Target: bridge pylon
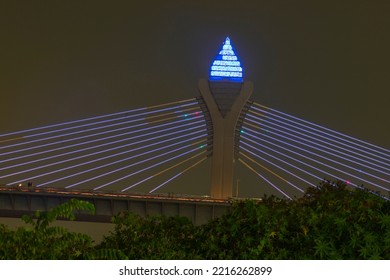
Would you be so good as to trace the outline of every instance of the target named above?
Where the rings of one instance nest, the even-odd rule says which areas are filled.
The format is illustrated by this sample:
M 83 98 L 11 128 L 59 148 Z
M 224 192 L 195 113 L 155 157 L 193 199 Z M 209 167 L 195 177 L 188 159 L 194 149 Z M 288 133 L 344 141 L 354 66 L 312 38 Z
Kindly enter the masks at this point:
M 242 123 L 246 113 L 251 103 L 249 99 L 253 91 L 253 83 L 248 81 L 243 82 L 243 69 L 228 36 L 224 42 L 221 49 L 212 63 L 208 80 L 204 79 L 200 80 L 198 85 L 201 96 L 201 106 L 205 114 L 207 123 L 212 152 L 211 183 L 210 195 L 214 198 L 221 199 L 230 199 L 233 195 L 233 184 L 234 166 L 235 158 L 238 153 L 238 149 Z
M 200 93 L 207 108 L 206 115 L 210 115 L 208 125 L 212 140 L 212 155 L 211 178 L 211 186 L 210 193 L 211 197 L 219 199 L 227 199 L 233 197 L 233 180 L 235 156 L 237 155 L 239 138 L 241 131 L 242 120 L 250 103 L 249 99 L 253 91 L 253 83 L 249 81 L 241 83 L 225 81 L 209 81 L 205 79 L 201 79 L 198 84 Z

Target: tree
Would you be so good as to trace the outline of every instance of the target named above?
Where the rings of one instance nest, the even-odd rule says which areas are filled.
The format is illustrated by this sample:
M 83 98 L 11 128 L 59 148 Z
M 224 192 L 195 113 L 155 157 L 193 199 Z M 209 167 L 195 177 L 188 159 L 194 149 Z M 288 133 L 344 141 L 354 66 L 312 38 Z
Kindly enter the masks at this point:
M 144 217 L 128 212 L 113 217 L 114 231 L 105 237 L 100 245 L 94 245 L 90 237 L 84 234 L 72 233 L 63 228 L 50 226 L 53 221 L 60 217 L 74 220 L 74 212 L 78 210 L 94 211 L 93 205 L 85 201 L 73 200 L 58 206 L 47 212 L 37 212 L 32 216 L 24 216 L 23 220 L 31 227 L 21 227 L 14 231 L 0 224 L 0 259 L 299 259 L 390 259 L 390 202 L 376 194 L 364 189 L 350 189 L 342 182 L 323 181 L 315 188 L 308 188 L 303 197 L 292 200 L 280 199 L 273 196 L 264 196 L 261 201 L 247 200 L 233 203 L 231 210 L 220 218 L 212 220 L 202 226 L 194 226 L 191 221 L 183 217 L 148 216 Z
M 262 203 L 251 200 L 235 203 L 231 212 L 216 220 L 212 221 L 198 230 L 197 237 L 200 242 L 199 256 L 209 259 L 390 259 L 390 202 L 367 190 L 363 189 L 349 190 L 343 182 L 336 182 L 324 181 L 316 188 L 309 188 L 303 197 L 291 201 L 278 199 L 274 197 L 264 197 Z
M 192 259 L 197 257 L 192 254 L 195 246 L 194 241 L 194 234 L 196 227 L 187 218 L 183 217 L 149 216 L 145 218 L 130 212 L 125 212 L 113 218 L 115 225 L 114 232 L 104 238 L 98 248 L 103 249 L 112 249 L 119 250 L 130 259 Z
M 57 206 L 46 212 L 36 211 L 34 215 L 30 216 L 25 215 L 21 219 L 30 227 L 19 227 L 14 231 L 9 229 L 3 225 L 0 226 L 0 259 L 83 259 L 93 250 L 93 241 L 88 235 L 70 232 L 65 228 L 57 226 L 49 226 L 58 218 L 64 218 L 74 220 L 75 216 L 74 212 L 80 210 L 86 210 L 94 213 L 94 206 L 92 203 L 80 200 L 72 199 L 67 202 Z

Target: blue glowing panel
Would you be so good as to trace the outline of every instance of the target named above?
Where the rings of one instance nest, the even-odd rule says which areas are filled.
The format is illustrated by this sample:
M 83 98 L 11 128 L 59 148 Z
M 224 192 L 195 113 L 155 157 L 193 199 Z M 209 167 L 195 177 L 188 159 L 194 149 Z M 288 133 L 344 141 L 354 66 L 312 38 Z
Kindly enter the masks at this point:
M 228 80 L 233 81 L 242 82 L 243 74 L 243 70 L 240 62 L 238 58 L 235 53 L 234 49 L 228 36 L 224 42 L 222 48 L 219 53 L 216 57 L 211 67 L 210 74 L 210 80 Z

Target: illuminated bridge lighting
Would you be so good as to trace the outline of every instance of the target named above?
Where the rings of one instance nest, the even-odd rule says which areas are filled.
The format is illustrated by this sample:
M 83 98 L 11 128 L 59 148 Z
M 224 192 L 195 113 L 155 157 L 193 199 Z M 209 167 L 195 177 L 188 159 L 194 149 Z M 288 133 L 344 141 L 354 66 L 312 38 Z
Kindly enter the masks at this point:
M 216 57 L 211 67 L 210 74 L 210 80 L 227 80 L 232 81 L 241 82 L 243 77 L 243 70 L 240 62 L 238 58 L 235 53 L 234 49 L 228 36 L 224 41 L 222 48 Z
M 113 114 L 34 129 L 19 132 L 19 138 L 0 141 L 0 178 L 6 186 L 14 186 L 32 182 L 36 189 L 47 189 L 50 185 L 59 190 L 67 190 L 78 186 L 81 189 L 96 192 L 102 189 L 109 192 L 142 192 L 153 193 L 170 183 L 187 171 L 204 162 L 212 155 L 212 137 L 210 140 L 205 114 L 193 99 L 185 102 L 169 103 L 165 106 L 154 106 L 140 110 L 129 111 L 125 114 Z M 389 154 L 386 149 L 377 147 L 272 109 L 256 103 L 251 103 L 240 126 L 235 129 L 239 139 L 237 147 L 238 162 L 245 168 L 250 170 L 262 183 L 262 187 L 257 192 L 271 193 L 281 197 L 290 198 L 301 195 L 308 186 L 314 187 L 325 178 L 341 180 L 351 187 L 362 188 L 362 183 L 367 184 L 372 191 L 387 199 L 385 195 L 390 189 Z M 231 59 L 224 62 L 217 62 L 216 66 L 230 65 L 238 67 L 240 61 Z M 231 50 L 227 49 L 224 55 L 232 55 Z
M 347 153 L 345 153 L 336 149 L 328 147 L 324 145 L 317 143 L 308 139 L 314 139 L 318 142 L 327 142 L 317 140 L 313 137 L 310 137 L 303 133 L 300 133 L 293 129 L 283 128 L 287 131 L 282 131 L 282 130 L 268 125 L 262 122 L 262 129 L 248 122 L 253 122 L 258 123 L 249 117 L 257 118 L 247 113 L 247 122 L 246 124 L 259 130 L 262 130 L 268 133 L 282 137 L 285 139 L 290 140 L 297 143 L 301 143 L 307 147 L 318 150 L 330 155 L 333 155 L 338 158 L 343 159 L 347 159 L 354 162 L 359 165 L 378 172 L 386 175 L 390 176 L 390 173 L 381 170 L 371 166 L 375 166 L 390 171 L 390 169 L 385 168 L 382 166 L 360 158 Z M 359 162 L 361 161 L 370 165 L 366 165 Z M 293 135 L 294 133 L 301 136 Z M 281 133 L 275 133 L 275 131 L 279 132 Z M 313 144 L 313 145 L 306 144 L 308 143 Z M 302 136 L 305 136 L 307 139 Z M 330 152 L 334 152 L 333 154 Z
M 283 150 L 286 151 L 290 152 L 295 155 L 316 163 L 342 173 L 345 175 L 347 175 L 359 180 L 364 181 L 383 190 L 388 191 L 390 191 L 390 189 L 384 187 L 377 184 L 354 175 L 348 172 L 341 170 L 323 162 L 321 162 L 312 158 L 286 148 L 282 146 L 269 141 L 267 141 L 258 137 L 251 135 L 249 135 L 257 140 L 255 141 L 245 137 L 242 138 L 260 146 L 264 147 L 258 141 L 264 142 L 271 145 Z M 265 147 L 265 148 L 276 152 L 276 153 L 284 155 L 284 156 L 294 160 L 312 168 L 318 170 L 318 168 L 314 168 L 314 167 L 304 163 L 301 161 L 297 160 L 297 158 L 293 158 L 286 155 L 281 152 L 277 152 L 269 147 Z M 344 181 L 344 180 L 339 177 L 327 172 L 320 170 L 323 174 L 327 174 L 333 178 Z
M 241 158 L 238 160 L 250 170 L 255 173 L 255 174 L 266 182 L 275 189 L 286 197 L 291 200 L 292 198 L 286 193 L 284 191 L 279 188 L 264 176 L 258 172 L 248 164 Z
M 331 162 L 337 165 L 340 165 L 367 175 L 372 177 L 378 179 L 385 181 L 385 182 L 390 183 L 390 181 L 383 179 L 382 178 L 354 167 L 343 163 L 338 160 L 334 160 L 328 156 L 323 156 L 319 154 L 292 144 L 278 139 L 265 134 L 262 134 L 251 129 L 247 128 L 247 129 L 253 133 L 267 138 L 272 140 L 274 143 L 277 142 L 285 144 L 285 145 L 307 153 L 314 156 L 318 157 Z M 334 157 L 337 156 L 333 154 L 317 148 L 318 151 L 323 152 L 329 154 Z M 292 140 L 292 141 L 297 143 L 300 144 L 304 144 L 301 142 Z M 306 147 L 312 148 L 314 146 L 306 145 Z M 289 137 L 285 137 L 286 140 L 291 140 Z
M 134 127 L 141 126 L 155 122 L 160 122 L 160 117 L 175 114 L 175 112 L 170 112 L 150 117 L 147 119 L 144 117 L 140 118 L 112 124 L 85 129 L 75 131 L 63 134 L 57 134 L 53 136 L 33 140 L 21 143 L 18 143 L 0 147 L 2 149 L 14 147 L 33 143 L 40 142 L 72 135 L 81 134 L 86 132 L 100 130 L 111 127 L 133 123 L 149 121 L 147 123 L 143 123 L 132 126 Z M 34 135 L 26 136 L 23 138 L 28 138 L 36 136 L 42 134 L 47 134 L 45 133 L 36 134 Z M 177 118 L 177 116 L 166 119 L 167 120 Z M 158 120 L 153 121 L 153 122 L 149 120 L 153 118 Z M 50 133 L 57 132 L 62 130 L 51 131 Z M 72 127 L 71 129 L 80 128 L 80 126 L 76 127 Z M 22 149 L 18 151 L 23 151 L 29 149 Z M 5 155 L 9 153 L 3 153 L 0 155 Z M 198 108 L 193 108 L 194 111 Z M 10 153 L 14 153 L 16 151 L 10 152 Z M 191 113 L 192 115 L 196 113 Z M 188 109 L 189 111 L 192 109 Z
M 177 134 L 177 132 L 173 133 L 170 133 L 156 137 L 129 143 L 124 145 L 119 146 L 115 146 L 111 148 L 103 150 L 99 150 L 96 152 L 66 159 L 61 161 L 53 162 L 49 164 L 42 165 L 37 167 L 13 173 L 8 174 L 0 177 L 1 179 L 19 174 L 26 173 L 31 171 L 40 169 L 55 165 L 56 165 L 71 161 L 74 161 L 78 159 L 89 157 L 108 152 L 120 149 L 125 147 L 132 146 L 136 144 L 144 143 L 148 141 L 167 136 Z M 66 169 L 69 169 L 94 162 L 124 154 L 142 149 L 148 148 L 155 145 L 186 137 L 192 135 L 201 133 L 204 131 L 197 131 L 189 133 L 175 137 L 158 142 L 152 142 L 152 144 L 144 145 L 133 149 L 118 153 L 109 155 L 104 157 L 100 157 L 91 161 L 87 161 L 77 165 L 72 165 Z M 193 130 L 194 126 L 193 128 L 182 130 L 183 131 Z M 54 171 L 56 172 L 63 171 L 64 169 Z M 37 177 L 41 177 L 46 174 L 42 174 Z M 22 180 L 28 180 L 28 178 Z M 184 141 L 178 142 L 183 143 Z M 166 148 L 167 146 L 163 147 Z
M 374 156 L 376 155 L 369 153 L 368 157 L 363 150 L 360 149 L 355 152 L 353 146 L 343 144 L 337 141 L 333 141 L 330 137 L 323 136 L 321 133 L 313 132 L 306 128 L 300 128 L 299 126 L 291 125 L 286 122 L 281 121 L 268 116 L 266 117 L 271 120 L 261 119 L 251 114 L 256 113 L 250 110 L 248 116 L 249 116 L 262 122 L 262 125 L 265 127 L 264 123 L 283 129 L 290 132 L 315 141 L 318 143 L 322 143 L 326 145 L 346 152 L 350 155 L 351 153 L 361 158 L 365 158 L 371 162 L 375 162 L 379 163 L 382 169 L 389 170 L 384 166 L 388 166 L 380 159 L 375 159 Z
M 185 127 L 190 126 L 190 128 L 182 129 L 181 132 L 185 132 L 191 130 L 197 129 L 197 125 L 201 125 L 202 121 L 199 121 L 191 123 L 187 123 L 183 125 L 178 125 L 176 126 L 154 131 L 140 135 L 135 136 L 110 142 L 104 142 L 103 144 L 88 146 L 88 147 L 60 154 L 56 154 L 52 156 L 46 157 L 41 157 L 36 160 L 31 160 L 14 165 L 7 166 L 0 169 L 0 171 L 12 168 L 42 161 L 55 158 L 85 151 L 99 148 L 110 145 L 115 144 L 122 142 L 146 137 L 154 134 L 158 134 L 158 136 L 152 137 L 138 141 L 132 142 L 131 145 L 142 143 L 153 140 L 172 135 L 177 134 L 177 132 L 173 132 L 167 133 L 167 131 L 174 130 Z M 92 143 L 99 141 L 110 139 L 118 136 L 127 135 L 135 132 L 131 131 L 133 132 L 129 132 L 108 137 L 100 138 L 96 140 L 88 141 L 58 148 L 44 151 L 15 158 L 12 158 L 6 161 L 22 158 L 43 154 L 49 152 L 56 151 L 64 149 Z M 115 149 L 121 148 L 125 146 L 116 146 Z M 45 167 L 41 166 L 35 169 Z M 104 152 L 103 150 L 98 153 Z M 177 123 L 176 121 L 171 123 Z M 0 178 L 7 177 L 5 176 Z
M 289 123 L 297 124 L 314 132 L 308 132 L 317 137 L 321 137 L 326 139 L 326 141 L 331 141 L 342 145 L 347 147 L 347 149 L 353 149 L 358 151 L 360 157 L 360 153 L 363 153 L 379 158 L 381 164 L 384 161 L 390 161 L 390 157 L 389 150 L 371 144 L 349 136 L 326 128 L 307 121 L 305 121 L 293 116 L 290 116 L 290 119 L 274 114 L 273 112 L 279 112 L 270 108 L 266 109 L 272 111 L 270 112 L 260 108 L 262 105 L 254 103 L 253 109 L 262 113 L 265 113 L 267 118 L 269 115 L 277 117 L 282 125 L 286 125 L 291 126 Z M 281 115 L 285 116 L 289 116 L 289 115 L 280 112 Z M 355 141 L 348 140 L 345 138 L 353 139 Z M 364 145 L 356 143 L 356 142 L 363 143 Z M 296 120 L 300 121 L 302 123 L 298 123 Z M 388 167 L 390 165 L 385 163 Z M 378 151 L 380 150 L 384 152 Z
M 26 191 L 41 192 L 69 193 L 72 188 L 73 193 L 124 197 L 122 193 L 145 193 L 140 197 L 148 199 L 153 198 L 150 194 L 158 191 L 186 172 L 207 161 L 211 167 L 212 182 L 225 182 L 212 187 L 209 192 L 212 199 L 235 199 L 233 193 L 234 177 L 239 177 L 229 170 L 234 170 L 232 163 L 236 162 L 262 184 L 252 189 L 247 197 L 269 194 L 290 199 L 302 195 L 307 187 L 316 187 L 321 180 L 339 180 L 348 185 L 348 189 L 356 188 L 363 189 L 363 183 L 368 185 L 367 189 L 387 200 L 390 193 L 390 149 L 383 148 L 254 102 L 249 99 L 252 93 L 252 82 L 243 83 L 243 68 L 230 39 L 226 37 L 210 66 L 209 81 L 202 79 L 199 84 L 201 96 L 194 98 L 60 123 L 12 132 L 0 133 L 0 184 L 9 189 L 22 190 L 27 185 Z M 204 191 L 199 188 L 188 187 L 173 197 L 188 201 L 187 194 Z M 222 113 L 223 120 L 218 118 L 221 126 L 215 122 L 214 113 Z M 161 192 L 173 198 L 169 189 Z M 236 112 L 226 119 L 227 110 Z M 241 195 L 248 192 L 246 181 Z M 219 161 L 221 148 L 223 146 L 223 161 Z M 236 93 L 241 93 L 241 97 L 236 100 Z M 220 168 L 229 162 L 228 168 Z M 208 102 L 214 98 L 215 104 Z M 226 173 L 230 176 L 218 176 Z
M 173 105 L 183 103 L 189 103 L 189 105 L 195 104 L 193 101 L 196 99 L 192 98 L 190 99 L 189 99 L 178 101 L 162 104 L 146 107 L 139 108 L 125 111 L 115 113 L 99 116 L 87 118 L 66 122 L 55 124 L 40 127 L 34 128 L 18 131 L 8 133 L 0 134 L 0 137 L 4 137 L 8 136 L 17 135 L 33 131 L 36 131 L 50 128 L 63 126 L 82 122 L 99 119 L 115 116 L 129 114 L 140 111 L 155 109 L 153 108 L 165 107 Z

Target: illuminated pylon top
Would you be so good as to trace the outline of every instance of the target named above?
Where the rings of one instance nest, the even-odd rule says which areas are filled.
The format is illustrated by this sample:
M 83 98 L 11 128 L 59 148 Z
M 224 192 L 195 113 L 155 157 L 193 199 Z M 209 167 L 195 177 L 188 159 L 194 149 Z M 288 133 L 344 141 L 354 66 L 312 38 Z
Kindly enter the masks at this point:
M 210 71 L 210 75 L 209 80 L 226 80 L 238 82 L 242 82 L 243 74 L 243 70 L 240 62 L 238 58 L 235 53 L 234 49 L 232 45 L 229 37 L 226 38 L 224 42 L 222 48 L 214 60 Z

